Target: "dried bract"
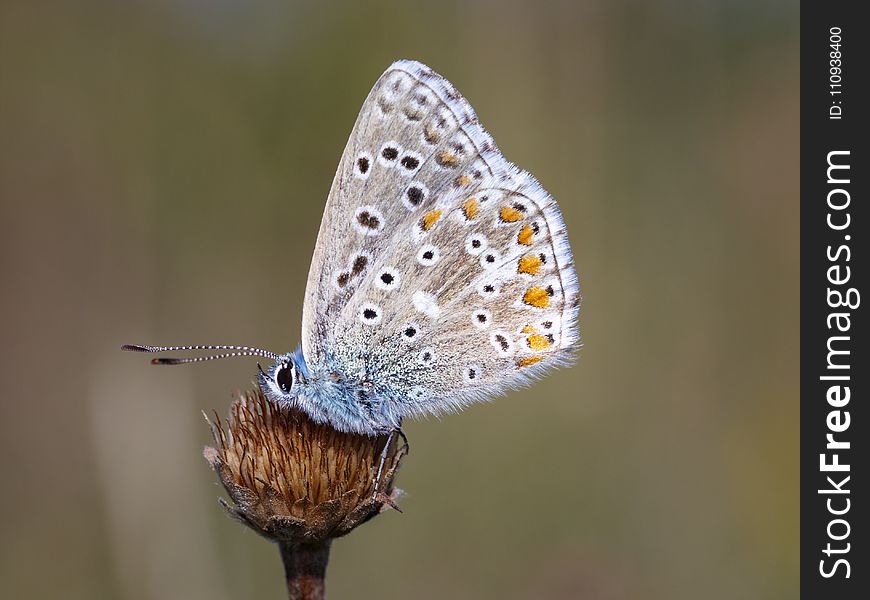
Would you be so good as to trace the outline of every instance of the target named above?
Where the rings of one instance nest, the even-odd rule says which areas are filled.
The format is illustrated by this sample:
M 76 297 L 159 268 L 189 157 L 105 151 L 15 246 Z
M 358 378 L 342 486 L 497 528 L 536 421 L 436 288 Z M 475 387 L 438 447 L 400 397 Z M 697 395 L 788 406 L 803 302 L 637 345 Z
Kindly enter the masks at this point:
M 302 412 L 280 408 L 266 398 L 258 387 L 245 393 L 232 403 L 229 417 L 224 424 L 216 414 L 213 421 L 208 419 L 216 447 L 206 447 L 203 454 L 216 472 L 234 504 L 220 500 L 229 514 L 270 540 L 286 544 L 317 544 L 345 535 L 387 508 L 394 508 L 401 491 L 393 487 L 393 480 L 408 447 L 399 435 L 372 437 L 339 432 L 326 425 L 314 423 Z M 388 441 L 390 445 L 376 491 L 375 480 L 383 449 Z

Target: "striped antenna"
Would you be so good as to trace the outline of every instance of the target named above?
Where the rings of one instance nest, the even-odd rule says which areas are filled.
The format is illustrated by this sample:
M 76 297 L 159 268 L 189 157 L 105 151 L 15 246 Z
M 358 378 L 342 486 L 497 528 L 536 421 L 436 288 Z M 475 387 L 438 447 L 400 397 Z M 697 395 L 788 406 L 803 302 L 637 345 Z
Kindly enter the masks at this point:
M 195 363 L 227 358 L 249 356 L 258 356 L 276 360 L 280 357 L 272 352 L 252 347 L 228 345 L 194 345 L 172 346 L 151 346 L 126 344 L 120 348 L 125 351 L 155 353 L 171 351 L 214 350 L 230 350 L 230 352 L 208 356 L 184 358 L 153 358 L 151 363 L 157 365 L 173 365 Z

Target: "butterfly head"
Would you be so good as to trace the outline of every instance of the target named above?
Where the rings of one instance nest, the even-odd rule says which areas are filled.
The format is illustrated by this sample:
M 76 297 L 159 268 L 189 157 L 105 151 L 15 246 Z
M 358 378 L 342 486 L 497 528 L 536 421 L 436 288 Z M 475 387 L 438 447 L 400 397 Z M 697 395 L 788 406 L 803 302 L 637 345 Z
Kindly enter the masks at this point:
M 259 371 L 258 382 L 261 388 L 267 397 L 281 404 L 293 404 L 299 392 L 299 385 L 305 382 L 307 375 L 307 370 L 300 350 L 298 349 L 294 352 L 276 357 L 275 362 L 265 370 L 258 364 Z

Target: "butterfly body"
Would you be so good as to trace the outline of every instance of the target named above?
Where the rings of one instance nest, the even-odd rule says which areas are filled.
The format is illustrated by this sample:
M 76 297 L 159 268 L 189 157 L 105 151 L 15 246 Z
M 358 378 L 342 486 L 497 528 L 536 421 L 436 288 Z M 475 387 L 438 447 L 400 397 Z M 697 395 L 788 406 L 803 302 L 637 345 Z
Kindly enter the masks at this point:
M 259 378 L 265 393 L 276 403 L 299 407 L 318 421 L 327 422 L 341 430 L 375 435 L 398 427 L 404 417 L 450 412 L 528 383 L 550 368 L 570 361 L 579 342 L 576 324 L 579 308 L 579 288 L 562 216 L 554 200 L 533 177 L 505 160 L 467 102 L 449 82 L 418 62 L 400 61 L 388 68 L 367 97 L 350 137 L 331 188 L 312 261 L 305 298 L 301 348 L 281 358 Z M 278 384 L 282 376 L 290 385 Z
M 345 364 L 322 362 L 309 369 L 299 348 L 295 353 L 280 356 L 272 367 L 259 374 L 259 384 L 268 398 L 280 405 L 301 409 L 316 422 L 327 423 L 339 430 L 374 435 L 386 433 L 399 427 L 401 423 L 401 416 L 395 412 L 400 404 L 379 390 L 372 380 L 377 378 L 377 373 L 362 372 L 350 373 L 344 369 Z M 281 370 L 294 370 L 292 384 L 281 389 L 278 374 Z

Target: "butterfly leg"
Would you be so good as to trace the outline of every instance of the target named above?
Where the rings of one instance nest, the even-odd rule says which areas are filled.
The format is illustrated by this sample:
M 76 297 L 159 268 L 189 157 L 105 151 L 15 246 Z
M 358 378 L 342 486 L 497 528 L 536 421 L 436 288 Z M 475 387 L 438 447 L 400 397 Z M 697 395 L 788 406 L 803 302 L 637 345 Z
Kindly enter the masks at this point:
M 407 455 L 410 449 L 410 445 L 407 437 L 401 427 L 397 427 L 394 431 L 398 433 L 398 434 L 402 439 L 404 447 L 404 454 Z
M 391 446 L 396 435 L 400 436 L 405 446 L 404 452 L 407 453 L 409 446 L 407 438 L 403 431 L 399 426 L 389 431 L 388 437 L 380 455 L 379 464 L 373 484 L 373 497 L 377 496 L 378 493 L 384 466 Z

